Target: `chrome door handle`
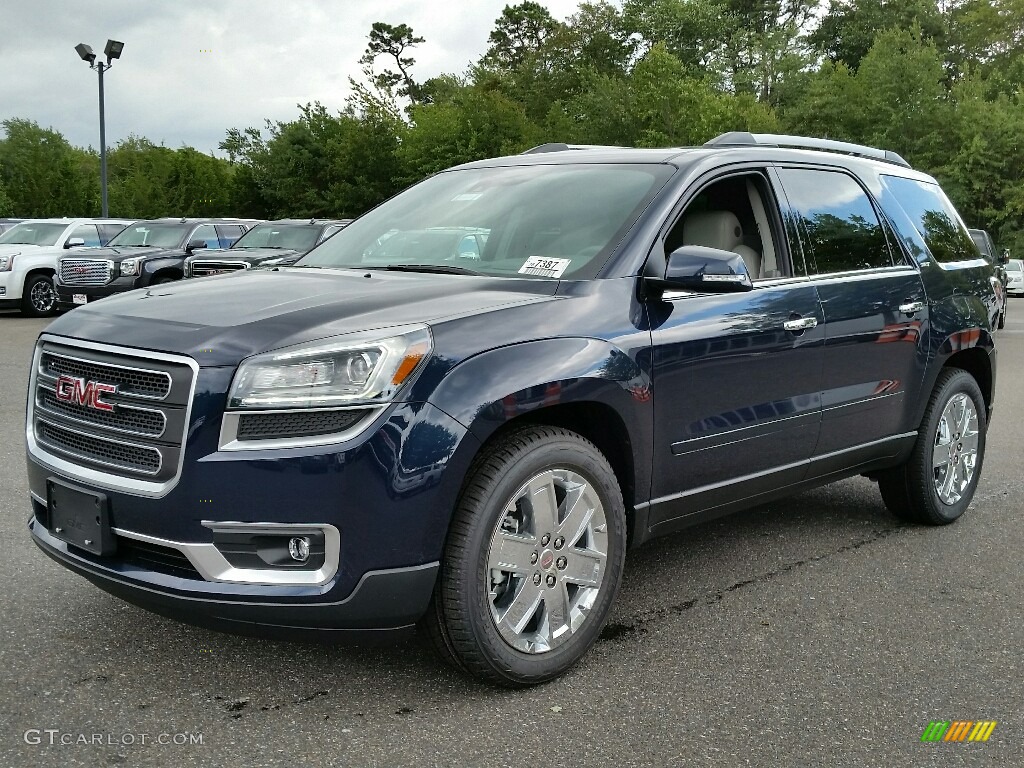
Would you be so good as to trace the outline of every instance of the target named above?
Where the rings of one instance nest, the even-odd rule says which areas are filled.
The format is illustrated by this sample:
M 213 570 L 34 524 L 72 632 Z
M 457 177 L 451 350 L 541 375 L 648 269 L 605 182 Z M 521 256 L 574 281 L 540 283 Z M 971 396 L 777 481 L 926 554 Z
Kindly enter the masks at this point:
M 784 329 L 787 331 L 793 331 L 793 332 L 806 330 L 815 327 L 818 321 L 815 317 L 802 317 L 800 318 L 791 319 L 784 322 Z
M 901 304 L 898 308 L 901 313 L 909 315 L 912 315 L 924 309 L 925 305 L 924 301 L 912 301 Z

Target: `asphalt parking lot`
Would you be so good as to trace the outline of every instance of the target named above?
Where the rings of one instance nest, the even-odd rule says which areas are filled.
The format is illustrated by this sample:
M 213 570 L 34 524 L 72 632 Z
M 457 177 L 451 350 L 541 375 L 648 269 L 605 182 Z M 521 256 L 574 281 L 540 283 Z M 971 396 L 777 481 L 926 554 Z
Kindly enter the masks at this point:
M 1024 567 L 1024 505 L 1019 410 L 1024 392 L 1024 300 L 1014 300 L 1005 331 L 1000 331 L 997 405 L 980 488 L 965 518 L 942 529 L 905 526 L 888 515 L 872 482 L 861 479 L 846 481 L 654 542 L 629 556 L 623 588 L 605 635 L 581 665 L 560 680 L 531 691 L 502 691 L 479 685 L 444 667 L 415 640 L 394 647 L 351 648 L 264 641 L 223 635 L 175 623 L 122 603 L 48 560 L 30 542 L 26 527 L 29 506 L 23 454 L 24 400 L 31 343 L 45 322 L 0 315 L 0 704 L 0 766 L 224 766 L 561 765 L 853 766 L 1024 765 Z M 932 720 L 998 721 L 986 743 L 921 743 L 921 733 Z

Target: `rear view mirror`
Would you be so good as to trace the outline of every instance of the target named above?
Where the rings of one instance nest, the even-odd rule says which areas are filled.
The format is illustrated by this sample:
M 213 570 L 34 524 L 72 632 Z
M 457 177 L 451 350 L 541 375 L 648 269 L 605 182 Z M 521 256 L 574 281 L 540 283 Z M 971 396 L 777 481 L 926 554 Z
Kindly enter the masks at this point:
M 189 241 L 186 247 L 186 251 L 190 253 L 195 250 L 200 249 L 204 249 L 208 247 L 206 241 L 202 239 L 196 239 Z
M 703 246 L 687 245 L 677 249 L 668 256 L 664 277 L 647 278 L 663 290 L 670 289 L 694 291 L 704 293 L 739 292 L 752 290 L 752 282 L 742 257 L 736 253 Z
M 67 249 L 74 247 L 81 247 L 85 245 L 85 239 L 78 237 L 71 237 L 65 242 L 64 248 Z

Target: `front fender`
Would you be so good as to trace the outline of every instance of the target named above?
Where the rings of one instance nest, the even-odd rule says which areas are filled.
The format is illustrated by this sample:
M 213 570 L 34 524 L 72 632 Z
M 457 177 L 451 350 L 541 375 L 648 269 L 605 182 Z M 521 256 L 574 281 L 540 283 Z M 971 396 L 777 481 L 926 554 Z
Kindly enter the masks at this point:
M 615 413 L 621 421 L 634 456 L 634 489 L 648 489 L 650 480 L 650 448 L 653 444 L 653 406 L 651 380 L 632 357 L 605 340 L 586 338 L 559 338 L 520 343 L 491 350 L 470 358 L 453 368 L 433 391 L 428 401 L 466 427 L 482 443 L 508 422 L 526 416 L 536 416 L 540 410 L 578 404 L 601 404 Z
M 147 286 L 151 284 L 156 274 L 162 270 L 167 269 L 174 269 L 182 273 L 185 259 L 185 256 L 171 257 L 165 256 L 163 257 L 154 258 L 144 260 L 140 269 L 139 286 Z

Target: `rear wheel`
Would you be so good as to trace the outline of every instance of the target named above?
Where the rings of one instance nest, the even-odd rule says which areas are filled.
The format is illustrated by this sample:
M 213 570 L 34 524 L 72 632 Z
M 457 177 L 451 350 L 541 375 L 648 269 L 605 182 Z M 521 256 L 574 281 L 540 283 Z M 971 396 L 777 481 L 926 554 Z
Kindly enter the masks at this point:
M 52 277 L 44 274 L 37 274 L 29 277 L 24 287 L 21 310 L 24 315 L 31 317 L 42 317 L 54 315 L 57 304 L 57 296 Z
M 987 428 L 984 398 L 974 378 L 961 369 L 946 369 L 940 375 L 926 410 L 912 454 L 902 466 L 883 472 L 879 478 L 879 487 L 886 506 L 898 517 L 914 522 L 935 525 L 950 524 L 962 515 L 973 497 L 979 480 L 983 462 Z
M 551 427 L 529 427 L 504 437 L 478 463 L 453 520 L 434 599 L 425 621 L 427 631 L 443 657 L 474 676 L 504 685 L 521 686 L 545 682 L 563 673 L 581 658 L 597 638 L 620 585 L 626 542 L 624 506 L 617 480 L 605 457 L 587 440 L 568 430 Z

